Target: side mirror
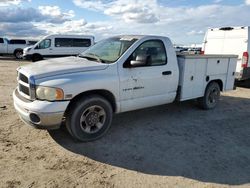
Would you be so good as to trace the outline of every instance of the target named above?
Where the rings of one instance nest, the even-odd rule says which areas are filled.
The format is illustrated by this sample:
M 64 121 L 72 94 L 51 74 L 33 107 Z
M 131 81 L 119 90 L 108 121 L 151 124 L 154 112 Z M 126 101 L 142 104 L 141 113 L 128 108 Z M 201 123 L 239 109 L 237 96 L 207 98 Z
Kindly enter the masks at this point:
M 130 61 L 130 65 L 133 67 L 144 66 L 147 64 L 147 58 L 145 56 L 139 55 L 135 58 L 137 59 L 135 60 Z

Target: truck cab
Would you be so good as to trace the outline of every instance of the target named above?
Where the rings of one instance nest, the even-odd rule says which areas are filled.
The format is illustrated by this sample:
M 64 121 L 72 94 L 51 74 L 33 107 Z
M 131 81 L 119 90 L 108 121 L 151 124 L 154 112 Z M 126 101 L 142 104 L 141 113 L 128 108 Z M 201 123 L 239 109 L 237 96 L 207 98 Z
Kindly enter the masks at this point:
M 1 54 L 6 53 L 7 48 L 6 47 L 5 43 L 4 38 L 0 38 L 0 52 Z
M 163 37 L 149 36 L 147 37 L 137 36 L 137 40 L 131 48 L 127 50 L 125 55 L 121 58 L 117 64 L 118 68 L 118 72 L 120 81 L 120 90 L 119 88 L 121 105 L 121 111 L 129 111 L 133 109 L 138 109 L 147 107 L 152 106 L 152 102 L 156 105 L 162 104 L 163 101 L 168 102 L 173 102 L 175 98 L 177 89 L 179 75 L 179 71 L 175 52 L 169 39 Z M 128 37 L 124 37 L 123 40 L 135 40 Z M 161 87 L 166 85 L 169 87 Z

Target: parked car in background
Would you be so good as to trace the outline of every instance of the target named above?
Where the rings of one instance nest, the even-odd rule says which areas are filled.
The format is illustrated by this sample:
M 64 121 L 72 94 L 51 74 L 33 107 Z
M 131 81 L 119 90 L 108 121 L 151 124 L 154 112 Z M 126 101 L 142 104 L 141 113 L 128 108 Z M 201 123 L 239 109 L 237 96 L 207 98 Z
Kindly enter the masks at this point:
M 30 60 L 34 61 L 33 62 L 41 60 L 48 58 L 57 57 L 69 56 L 73 56 L 77 55 L 81 53 L 94 44 L 94 36 L 84 35 L 50 35 L 45 37 L 34 45 L 35 46 L 25 48 L 24 51 L 24 58 Z
M 174 50 L 178 53 L 180 53 L 188 50 L 188 48 L 180 46 L 174 46 Z
M 201 54 L 201 47 L 180 47 L 178 46 L 174 48 L 177 54 Z
M 0 36 L 0 55 L 13 55 L 18 59 L 22 59 L 23 57 L 23 49 L 27 47 L 28 46 L 33 45 L 29 43 L 29 40 L 21 39 L 12 39 L 8 40 L 7 38 L 1 38 Z
M 236 70 L 236 79 L 239 80 L 243 80 L 250 79 L 250 65 L 249 61 L 250 45 L 250 28 L 249 26 L 247 27 L 230 27 L 216 28 L 208 29 L 204 39 L 203 46 L 202 50 L 204 54 L 234 54 L 238 55 L 238 58 Z
M 202 48 L 200 47 L 192 47 L 188 48 L 188 53 L 191 54 L 201 54 L 201 52 Z
M 39 41 L 34 40 L 28 40 L 28 45 L 34 45 Z
M 237 55 L 183 55 L 177 56 L 170 39 L 166 37 L 154 36 L 143 36 L 129 35 L 109 38 L 99 42 L 85 51 L 77 57 L 70 57 L 47 60 L 33 64 L 26 65 L 18 68 L 18 85 L 13 93 L 14 105 L 21 118 L 28 124 L 32 125 L 38 128 L 51 129 L 59 128 L 64 120 L 69 133 L 75 138 L 82 141 L 89 141 L 97 139 L 106 133 L 111 124 L 113 114 L 170 103 L 176 100 L 181 101 L 193 99 L 197 99 L 202 108 L 207 109 L 214 109 L 219 101 L 220 92 L 234 89 L 235 72 Z

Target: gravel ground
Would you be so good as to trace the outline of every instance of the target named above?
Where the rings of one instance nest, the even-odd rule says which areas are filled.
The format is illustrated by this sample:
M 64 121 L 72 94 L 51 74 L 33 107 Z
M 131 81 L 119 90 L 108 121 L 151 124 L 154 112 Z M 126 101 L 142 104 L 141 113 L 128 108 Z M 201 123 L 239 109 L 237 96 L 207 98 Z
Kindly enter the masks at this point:
M 0 187 L 135 187 L 207 187 L 250 187 L 250 82 L 242 84 L 236 90 L 222 94 L 220 104 L 216 109 L 209 111 L 200 110 L 193 101 L 172 104 L 125 113 L 115 116 L 111 129 L 106 136 L 96 141 L 88 143 L 80 143 L 73 140 L 64 129 L 53 131 L 38 130 L 24 124 L 19 118 L 13 107 L 12 92 L 16 85 L 16 68 L 20 65 L 27 64 L 27 62 L 14 61 L 8 58 L 0 58 L 0 179 Z

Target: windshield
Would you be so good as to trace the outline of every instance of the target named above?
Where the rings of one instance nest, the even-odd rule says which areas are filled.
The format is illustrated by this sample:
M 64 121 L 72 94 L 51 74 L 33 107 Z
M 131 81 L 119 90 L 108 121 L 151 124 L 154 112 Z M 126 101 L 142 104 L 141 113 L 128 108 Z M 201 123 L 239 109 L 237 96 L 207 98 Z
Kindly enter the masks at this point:
M 82 53 L 79 57 L 87 58 L 87 59 L 104 63 L 112 63 L 118 60 L 121 56 L 137 39 L 129 37 L 125 38 L 121 37 L 114 37 L 112 38 L 106 39 L 99 42 Z
M 35 50 L 36 49 L 45 49 L 50 47 L 51 45 L 51 40 L 49 39 L 45 39 L 41 41 L 37 43 L 36 44 Z

